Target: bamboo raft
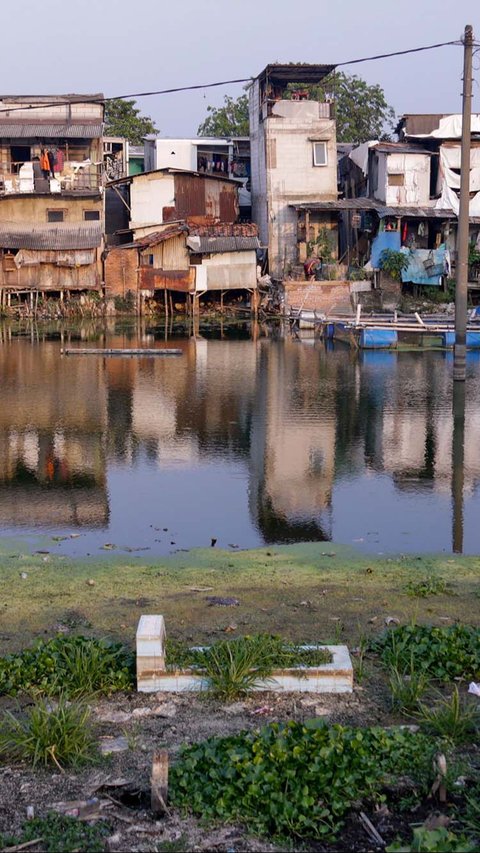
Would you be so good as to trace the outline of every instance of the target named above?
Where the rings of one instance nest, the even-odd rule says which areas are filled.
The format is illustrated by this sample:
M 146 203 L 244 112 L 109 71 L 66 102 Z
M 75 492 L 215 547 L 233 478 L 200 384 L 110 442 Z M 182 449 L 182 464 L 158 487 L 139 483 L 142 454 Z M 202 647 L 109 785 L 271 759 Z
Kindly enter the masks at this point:
M 180 349 L 169 348 L 159 349 L 135 348 L 118 349 L 106 348 L 61 348 L 61 354 L 66 356 L 73 355 L 90 355 L 113 356 L 140 356 L 144 357 L 161 356 L 181 356 L 184 352 Z

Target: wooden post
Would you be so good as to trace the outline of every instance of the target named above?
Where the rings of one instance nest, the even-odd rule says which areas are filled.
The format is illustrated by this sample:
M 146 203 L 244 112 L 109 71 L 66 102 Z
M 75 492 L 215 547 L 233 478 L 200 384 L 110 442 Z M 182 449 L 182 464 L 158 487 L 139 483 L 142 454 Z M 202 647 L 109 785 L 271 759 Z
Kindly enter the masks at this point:
M 168 295 L 166 287 L 164 290 L 164 295 L 165 315 L 165 320 L 167 323 L 169 311 L 168 310 Z
M 223 300 L 224 292 L 222 289 L 220 292 L 220 311 L 222 315 L 224 310 Z
M 168 812 L 167 802 L 168 796 L 168 772 L 169 768 L 168 753 L 166 750 L 159 750 L 154 752 L 153 756 L 151 776 L 151 809 L 154 815 L 162 815 Z

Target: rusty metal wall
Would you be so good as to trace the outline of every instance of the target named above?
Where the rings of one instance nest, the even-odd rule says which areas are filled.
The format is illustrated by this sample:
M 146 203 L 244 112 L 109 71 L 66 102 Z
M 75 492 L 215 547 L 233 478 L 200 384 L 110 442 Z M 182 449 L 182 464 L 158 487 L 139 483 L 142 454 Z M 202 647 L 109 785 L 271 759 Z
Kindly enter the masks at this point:
M 237 186 L 226 181 L 222 181 L 216 178 L 201 177 L 192 175 L 175 174 L 175 214 L 177 219 L 183 219 L 190 216 L 199 216 L 208 215 L 225 222 L 236 222 L 238 215 Z
M 191 267 L 187 270 L 165 270 L 157 269 L 150 267 L 141 267 L 139 270 L 139 285 L 141 290 L 148 290 L 153 291 L 166 289 L 186 293 L 195 291 L 195 268 Z

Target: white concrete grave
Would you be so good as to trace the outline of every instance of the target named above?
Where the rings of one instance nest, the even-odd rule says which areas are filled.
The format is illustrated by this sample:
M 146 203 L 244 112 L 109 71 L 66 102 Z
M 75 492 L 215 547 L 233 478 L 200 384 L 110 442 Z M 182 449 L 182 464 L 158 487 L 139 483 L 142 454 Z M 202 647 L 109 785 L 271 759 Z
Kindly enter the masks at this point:
M 165 662 L 165 626 L 163 616 L 141 615 L 137 631 L 137 692 L 175 692 L 198 691 L 208 689 L 208 679 L 194 670 L 167 670 Z M 353 691 L 353 668 L 347 645 L 307 645 L 302 648 L 323 648 L 331 652 L 332 658 L 331 662 L 314 667 L 303 666 L 274 670 L 269 678 L 258 682 L 253 689 L 257 691 L 331 693 L 347 693 Z
M 136 636 L 136 654 L 137 688 L 138 692 L 153 692 L 159 689 L 156 685 L 160 676 L 165 673 L 165 623 L 162 615 L 141 615 L 138 625 Z

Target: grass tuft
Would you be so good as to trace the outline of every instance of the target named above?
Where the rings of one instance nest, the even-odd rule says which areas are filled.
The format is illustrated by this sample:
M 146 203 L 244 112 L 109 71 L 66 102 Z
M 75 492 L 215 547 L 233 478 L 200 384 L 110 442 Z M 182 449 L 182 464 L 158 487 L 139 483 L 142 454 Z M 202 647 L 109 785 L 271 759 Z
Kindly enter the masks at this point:
M 470 701 L 468 697 L 461 697 L 457 686 L 455 686 L 451 695 L 445 698 L 439 693 L 439 698 L 432 707 L 420 703 L 417 711 L 414 715 L 428 733 L 447 739 L 456 744 L 469 742 L 472 736 L 477 732 L 480 721 L 480 713 L 476 702 Z
M 84 706 L 77 704 L 70 704 L 63 695 L 53 706 L 46 700 L 37 700 L 25 713 L 21 713 L 17 716 L 8 711 L 4 713 L 0 728 L 0 756 L 12 760 L 26 761 L 34 767 L 38 765 L 54 765 L 61 769 L 66 766 L 78 766 L 95 760 L 97 756 L 96 743 L 90 721 L 90 710 Z

